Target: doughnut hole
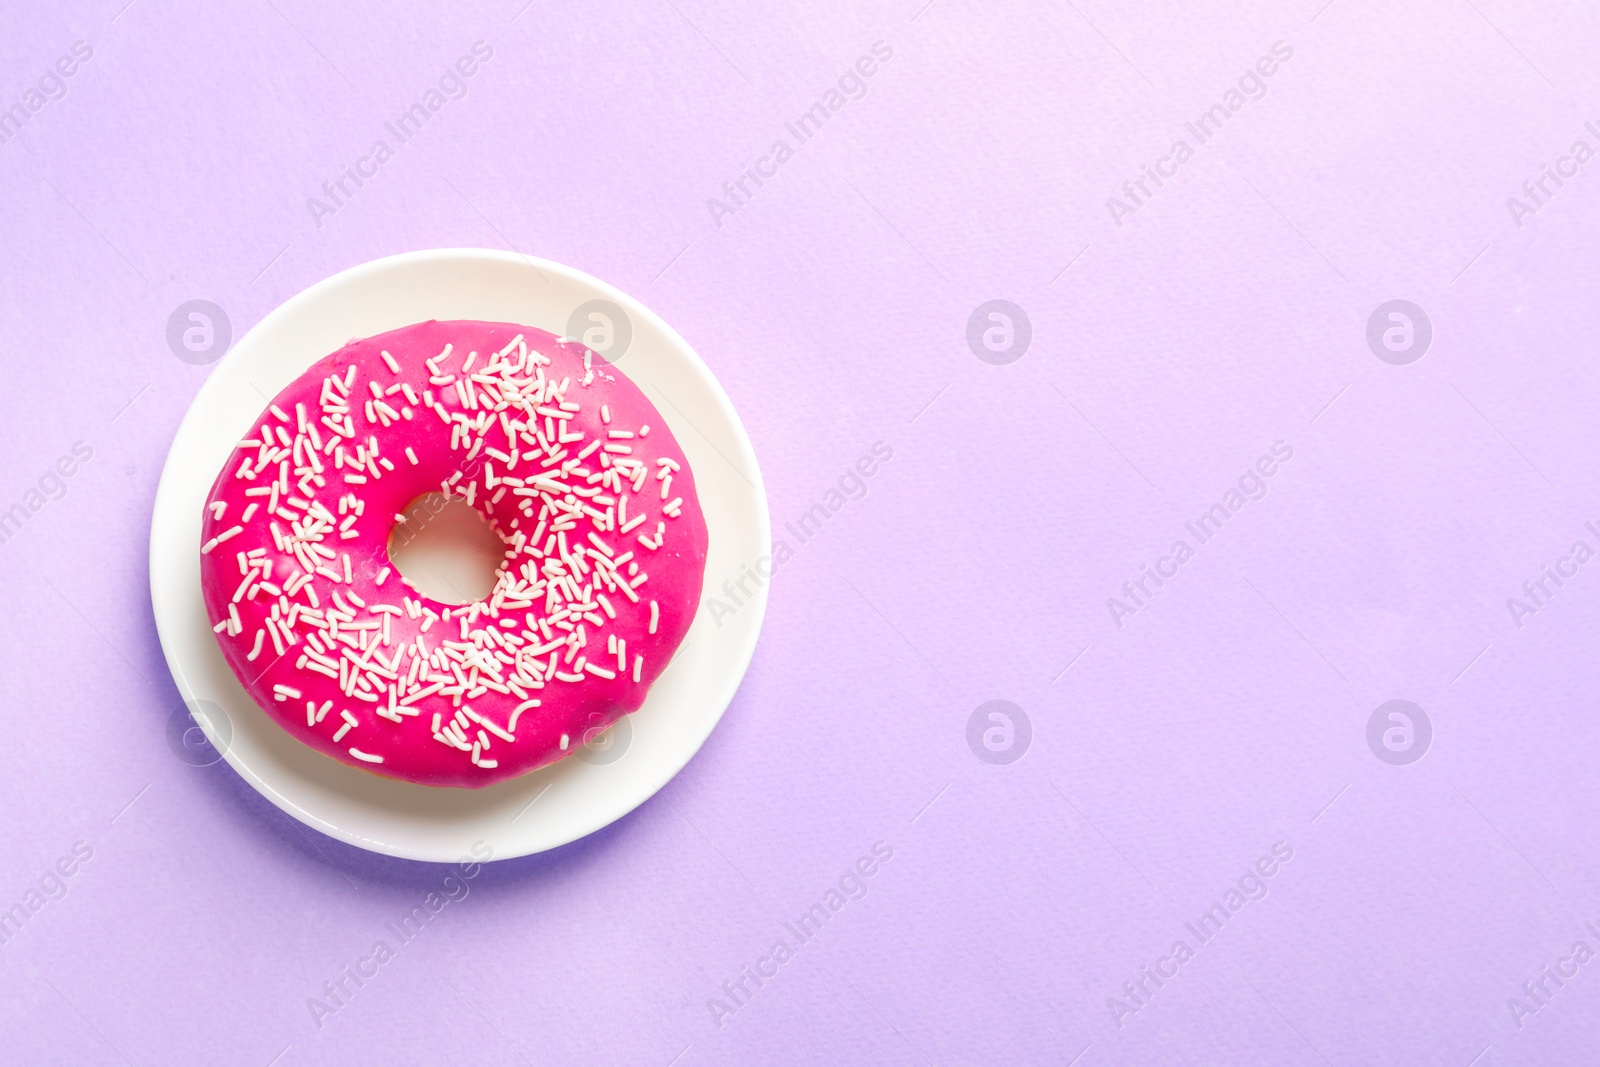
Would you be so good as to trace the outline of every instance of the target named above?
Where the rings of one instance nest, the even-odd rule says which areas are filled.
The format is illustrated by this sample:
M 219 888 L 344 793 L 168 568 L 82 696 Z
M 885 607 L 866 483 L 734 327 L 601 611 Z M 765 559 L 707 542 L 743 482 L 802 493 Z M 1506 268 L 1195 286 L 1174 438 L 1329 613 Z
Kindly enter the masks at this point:
M 387 548 L 391 563 L 418 592 L 438 602 L 451 605 L 465 605 L 488 597 L 496 584 L 499 570 L 505 563 L 508 546 L 480 512 L 459 497 L 427 492 L 413 500 L 390 532 Z

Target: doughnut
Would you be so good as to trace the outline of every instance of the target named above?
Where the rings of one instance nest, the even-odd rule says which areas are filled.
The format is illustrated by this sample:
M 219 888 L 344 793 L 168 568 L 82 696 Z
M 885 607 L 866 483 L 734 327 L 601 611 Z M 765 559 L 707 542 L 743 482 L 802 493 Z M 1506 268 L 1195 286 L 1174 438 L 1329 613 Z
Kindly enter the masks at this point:
M 688 461 L 654 405 L 632 381 L 578 343 L 523 325 L 473 321 L 427 321 L 350 343 L 312 366 L 274 397 L 218 473 L 201 518 L 201 578 L 205 606 L 224 657 L 246 691 L 283 729 L 318 752 L 365 771 L 424 785 L 481 789 L 570 755 L 626 713 L 635 712 L 685 636 L 700 603 L 708 536 Z M 481 515 L 507 546 L 491 593 L 481 601 L 449 605 L 426 596 L 393 566 L 388 547 L 415 501 L 429 492 L 463 500 Z

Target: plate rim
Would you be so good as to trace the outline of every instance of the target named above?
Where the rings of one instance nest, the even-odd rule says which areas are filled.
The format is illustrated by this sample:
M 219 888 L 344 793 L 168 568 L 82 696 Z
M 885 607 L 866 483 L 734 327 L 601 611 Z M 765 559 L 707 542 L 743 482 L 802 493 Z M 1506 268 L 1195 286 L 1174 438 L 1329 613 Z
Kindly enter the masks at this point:
M 164 575 L 163 536 L 181 502 L 175 469 L 180 462 L 178 448 L 187 436 L 202 432 L 196 428 L 212 395 L 224 388 L 220 373 L 253 338 L 290 318 L 325 290 L 388 270 L 431 266 L 437 268 L 468 260 L 503 268 L 526 269 L 558 275 L 600 297 L 613 300 L 657 329 L 666 345 L 686 358 L 693 375 L 736 435 L 738 470 L 751 484 L 755 500 L 758 544 L 772 544 L 770 508 L 753 442 L 725 389 L 695 349 L 653 309 L 623 290 L 572 266 L 526 254 L 489 248 L 445 247 L 395 253 L 350 266 L 308 285 L 277 304 L 239 337 L 209 372 L 175 429 L 152 503 L 148 564 L 153 616 L 167 669 L 186 706 L 200 699 L 192 685 L 178 649 L 178 597 L 158 583 Z M 726 675 L 727 689 L 699 735 L 686 737 L 660 781 L 641 774 L 620 804 L 571 833 L 557 832 L 558 840 L 495 851 L 494 861 L 532 855 L 572 843 L 622 819 L 655 795 L 693 759 L 722 718 L 748 673 L 764 622 L 769 594 L 768 583 L 759 583 L 756 595 L 743 604 L 755 612 L 730 661 L 737 666 Z M 288 797 L 232 744 L 222 740 L 205 715 L 192 718 L 239 776 L 277 808 L 306 826 L 366 851 L 421 862 L 450 862 L 460 857 L 397 841 L 381 841 L 344 827 Z M 689 641 L 696 627 L 706 625 L 704 612 L 699 612 L 680 646 Z M 325 758 L 306 747 L 306 756 Z M 671 423 L 668 413 L 658 408 L 663 419 Z

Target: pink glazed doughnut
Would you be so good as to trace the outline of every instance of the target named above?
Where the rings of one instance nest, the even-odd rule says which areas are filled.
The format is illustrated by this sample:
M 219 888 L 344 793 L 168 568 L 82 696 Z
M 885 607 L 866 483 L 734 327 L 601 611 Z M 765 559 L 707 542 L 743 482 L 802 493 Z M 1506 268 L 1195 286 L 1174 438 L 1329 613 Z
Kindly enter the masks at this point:
M 202 525 L 201 570 L 205 604 L 224 655 L 245 689 L 286 731 L 318 751 L 362 770 L 430 786 L 481 788 L 561 759 L 641 703 L 688 631 L 701 597 L 708 536 L 688 462 L 656 409 L 633 382 L 577 344 L 526 326 L 472 321 L 428 321 L 351 343 L 318 362 L 277 395 L 230 457 L 210 492 Z M 508 546 L 492 594 L 474 603 L 450 606 L 423 595 L 393 567 L 387 550 L 391 533 L 413 500 L 431 491 L 462 498 L 482 515 Z

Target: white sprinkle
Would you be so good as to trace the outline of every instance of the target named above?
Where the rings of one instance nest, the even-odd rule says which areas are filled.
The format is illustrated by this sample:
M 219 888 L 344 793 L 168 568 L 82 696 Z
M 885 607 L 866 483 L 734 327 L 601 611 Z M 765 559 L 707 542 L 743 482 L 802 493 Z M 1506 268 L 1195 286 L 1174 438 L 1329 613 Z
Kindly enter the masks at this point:
M 400 367 L 390 354 L 385 350 L 381 352 L 381 356 L 391 371 L 396 374 L 400 374 Z
M 220 544 L 239 534 L 243 529 L 242 525 L 237 525 L 230 528 L 223 533 L 211 539 L 202 546 L 202 554 L 207 554 Z
M 385 759 L 380 755 L 368 754 L 354 747 L 350 747 L 348 751 L 354 757 L 363 761 L 373 763 L 383 763 Z
M 526 710 L 540 705 L 539 699 L 533 699 L 524 702 L 515 708 L 510 718 L 508 726 L 508 730 L 514 733 L 518 717 Z
M 654 635 L 657 631 L 659 620 L 659 607 L 657 602 L 653 600 L 650 602 L 651 614 L 648 633 Z

